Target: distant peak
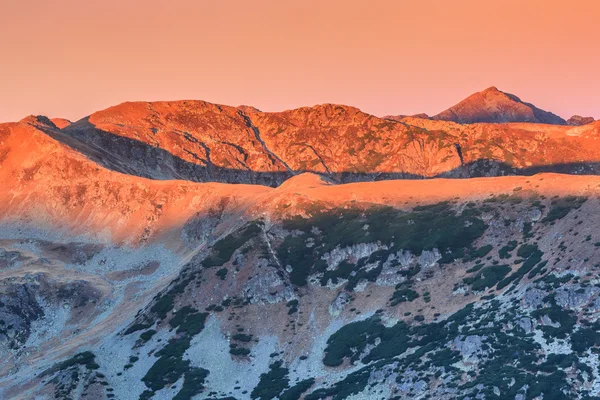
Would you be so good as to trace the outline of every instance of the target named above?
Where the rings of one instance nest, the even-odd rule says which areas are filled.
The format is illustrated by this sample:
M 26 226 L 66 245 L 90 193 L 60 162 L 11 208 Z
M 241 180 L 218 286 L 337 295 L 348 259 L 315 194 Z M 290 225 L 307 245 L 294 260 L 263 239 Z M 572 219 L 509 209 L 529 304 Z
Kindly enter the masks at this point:
M 496 92 L 505 93 L 501 91 L 495 86 L 492 86 L 488 88 L 483 91 L 483 93 L 488 92 Z
M 478 123 L 500 123 L 523 122 L 565 125 L 565 120 L 554 114 L 540 109 L 529 103 L 523 101 L 518 97 L 512 94 L 499 90 L 496 86 L 492 86 L 482 91 L 475 93 L 448 109 L 432 117 L 433 119 L 451 121 L 463 124 Z

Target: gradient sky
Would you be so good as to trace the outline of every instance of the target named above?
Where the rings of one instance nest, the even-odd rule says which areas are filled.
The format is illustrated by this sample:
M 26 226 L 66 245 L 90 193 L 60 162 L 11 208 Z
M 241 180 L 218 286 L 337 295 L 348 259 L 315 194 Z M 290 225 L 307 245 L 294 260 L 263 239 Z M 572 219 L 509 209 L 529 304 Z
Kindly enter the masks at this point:
M 568 119 L 573 113 L 600 118 L 600 1 L 594 0 L 360 0 L 142 0 L 0 0 L 0 121 L 14 121 L 33 113 L 76 120 L 94 111 L 128 100 L 200 99 L 230 105 L 250 104 L 268 112 L 321 103 L 341 103 L 356 106 L 374 115 L 423 113 L 436 114 L 472 93 L 493 85 Z

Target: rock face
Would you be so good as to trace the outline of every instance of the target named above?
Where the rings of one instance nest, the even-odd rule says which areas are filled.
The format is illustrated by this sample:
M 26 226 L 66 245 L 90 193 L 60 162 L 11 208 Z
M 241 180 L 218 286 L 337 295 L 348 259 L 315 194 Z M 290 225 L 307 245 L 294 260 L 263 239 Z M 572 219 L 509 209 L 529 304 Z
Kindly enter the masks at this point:
M 467 360 L 471 361 L 475 360 L 483 353 L 481 349 L 483 342 L 486 338 L 484 336 L 483 338 L 477 335 L 471 335 L 466 337 L 462 336 L 457 336 L 452 344 L 456 350 L 460 352 L 462 357 Z
M 579 126 L 589 124 L 594 122 L 596 120 L 592 117 L 583 117 L 578 115 L 574 115 L 566 121 L 566 124 L 570 126 Z
M 502 92 L 495 87 L 491 87 L 481 92 L 475 93 L 459 103 L 440 113 L 432 117 L 433 119 L 451 121 L 463 124 L 478 123 L 486 122 L 491 123 L 523 122 L 527 122 L 549 124 L 565 124 L 565 120 L 549 112 L 540 109 L 531 104 L 523 102 L 518 97 L 508 93 Z

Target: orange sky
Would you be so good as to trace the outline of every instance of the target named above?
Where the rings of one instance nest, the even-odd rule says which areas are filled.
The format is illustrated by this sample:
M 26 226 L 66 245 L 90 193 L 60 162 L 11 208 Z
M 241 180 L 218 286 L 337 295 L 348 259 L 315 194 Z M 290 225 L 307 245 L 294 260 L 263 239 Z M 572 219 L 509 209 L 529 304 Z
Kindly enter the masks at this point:
M 345 0 L 139 0 L 0 0 L 0 121 L 17 120 L 31 113 L 78 119 L 92 112 L 128 100 L 200 99 L 229 105 L 250 104 L 268 112 L 327 102 L 350 104 L 376 115 L 426 112 L 434 115 L 472 93 L 493 85 L 566 118 L 576 113 L 600 118 L 600 0 L 373 0 L 367 1 Z

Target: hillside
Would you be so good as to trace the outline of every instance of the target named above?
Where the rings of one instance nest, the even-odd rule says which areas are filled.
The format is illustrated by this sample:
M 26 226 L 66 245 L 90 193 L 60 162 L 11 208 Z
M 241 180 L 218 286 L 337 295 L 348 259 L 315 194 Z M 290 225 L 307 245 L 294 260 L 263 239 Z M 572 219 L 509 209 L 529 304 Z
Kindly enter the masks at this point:
M 0 399 L 286 399 L 587 399 L 600 397 L 600 329 L 596 316 L 600 306 L 600 235 L 600 178 L 597 174 L 599 122 L 576 127 L 526 123 L 465 125 L 416 117 L 383 120 L 347 106 L 325 105 L 276 113 L 197 102 L 125 103 L 63 127 L 48 118 L 31 116 L 17 123 L 0 124 L 0 324 Z

